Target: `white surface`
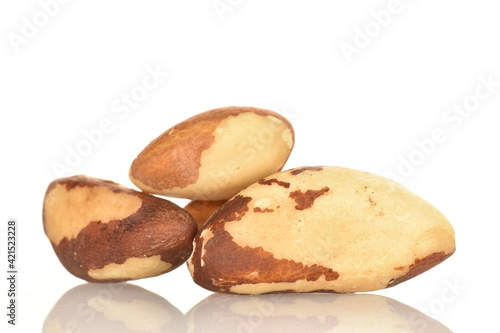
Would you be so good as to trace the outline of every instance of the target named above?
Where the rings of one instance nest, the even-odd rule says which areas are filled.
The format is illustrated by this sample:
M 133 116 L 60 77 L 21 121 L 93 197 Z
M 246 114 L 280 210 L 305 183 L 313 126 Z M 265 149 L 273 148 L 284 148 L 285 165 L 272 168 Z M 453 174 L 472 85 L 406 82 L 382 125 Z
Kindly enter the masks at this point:
M 307 165 L 339 165 L 385 175 L 389 172 L 399 176 L 405 185 L 435 205 L 449 218 L 456 230 L 457 253 L 425 274 L 390 289 L 372 293 L 387 296 L 433 317 L 454 332 L 500 332 L 495 304 L 498 299 L 499 217 L 499 188 L 500 54 L 498 1 L 373 1 L 219 1 L 232 7 L 221 17 L 213 6 L 214 1 L 147 1 L 70 1 L 45 18 L 38 1 L 3 1 L 0 5 L 1 52 L 0 71 L 1 148 L 0 173 L 0 220 L 4 226 L 9 218 L 19 219 L 18 326 L 7 325 L 3 309 L 0 325 L 2 332 L 40 332 L 49 313 L 63 293 L 84 282 L 68 274 L 59 263 L 42 229 L 41 206 L 47 184 L 58 176 L 51 166 L 56 162 L 64 163 L 68 148 L 75 149 L 86 139 L 83 133 L 102 126 L 108 131 L 70 171 L 113 180 L 131 187 L 127 172 L 132 160 L 149 141 L 179 121 L 197 113 L 220 106 L 245 105 L 273 109 L 288 116 L 296 130 L 296 146 L 285 168 Z M 185 266 L 164 276 L 132 282 L 159 295 L 185 314 L 210 293 L 193 284 Z M 394 12 L 375 35 L 348 60 L 341 50 L 345 43 L 363 42 L 357 29 L 378 28 L 372 12 L 389 8 Z M 170 74 L 157 76 L 158 84 L 148 79 L 145 99 L 127 108 L 123 94 L 140 93 L 144 78 L 153 70 Z M 472 112 L 463 116 L 447 111 L 457 103 L 471 103 Z M 424 155 L 415 144 L 433 137 L 440 141 Z M 11 42 L 13 34 L 22 35 L 23 29 L 26 36 L 17 53 Z M 1 266 L 6 272 L 5 227 L 2 227 Z M 2 278 L 0 304 L 7 304 L 7 282 Z M 37 32 L 24 27 L 34 16 L 42 26 Z M 410 169 L 400 161 L 412 157 L 417 166 Z M 489 78 L 496 83 L 488 89 L 481 80 Z M 262 331 L 257 321 L 252 330 Z M 359 322 L 366 317 L 358 312 Z

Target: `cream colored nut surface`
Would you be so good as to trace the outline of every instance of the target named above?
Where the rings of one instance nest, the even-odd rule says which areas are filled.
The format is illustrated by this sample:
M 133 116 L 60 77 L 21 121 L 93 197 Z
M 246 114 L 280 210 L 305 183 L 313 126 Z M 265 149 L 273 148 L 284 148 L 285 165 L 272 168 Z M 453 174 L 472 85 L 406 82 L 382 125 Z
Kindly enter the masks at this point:
M 112 220 L 121 220 L 135 213 L 142 206 L 142 200 L 137 196 L 131 193 L 125 191 L 119 192 L 113 192 L 113 187 L 103 186 L 77 186 L 68 191 L 68 186 L 64 182 L 54 183 L 54 188 L 47 192 L 44 203 L 44 218 L 48 221 L 53 221 L 54 227 L 48 225 L 46 229 L 47 237 L 57 246 L 63 238 L 73 239 L 77 237 L 78 233 L 88 225 L 90 221 L 99 221 L 102 223 L 106 223 Z
M 175 269 L 188 258 L 192 250 L 192 241 L 197 229 L 195 220 L 184 210 L 171 202 L 129 189 L 110 181 L 84 176 L 75 176 L 55 180 L 48 186 L 43 205 L 43 221 L 45 232 L 49 239 L 57 256 L 65 268 L 74 275 L 90 282 L 112 282 L 144 278 L 159 275 Z
M 225 200 L 259 179 L 281 170 L 289 156 L 294 144 L 294 132 L 290 123 L 278 113 L 264 109 L 248 107 L 225 107 L 204 112 L 194 116 L 174 126 L 152 141 L 137 157 L 132 163 L 129 174 L 131 181 L 143 191 L 173 197 L 179 197 L 197 200 Z
M 444 260 L 455 251 L 454 230 L 448 221 L 435 207 L 402 186 L 388 179 L 365 172 L 339 167 L 303 167 L 277 173 L 263 179 L 243 190 L 223 205 L 205 224 L 195 239 L 195 249 L 187 263 L 195 282 L 210 290 L 229 293 L 258 294 L 280 291 L 309 292 L 321 290 L 340 293 L 377 290 L 395 285 L 423 272 Z

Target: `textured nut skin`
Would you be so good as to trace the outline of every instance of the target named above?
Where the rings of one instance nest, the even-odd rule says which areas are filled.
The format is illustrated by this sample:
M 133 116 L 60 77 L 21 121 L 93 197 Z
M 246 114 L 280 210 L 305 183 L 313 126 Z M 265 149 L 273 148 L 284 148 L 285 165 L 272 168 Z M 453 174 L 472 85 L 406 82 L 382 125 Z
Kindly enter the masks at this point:
M 194 200 L 227 200 L 239 191 L 261 178 L 281 170 L 289 156 L 294 144 L 294 132 L 291 123 L 278 113 L 264 109 L 249 107 L 223 107 L 198 114 L 174 126 L 155 139 L 141 151 L 131 165 L 129 175 L 132 182 L 145 192 L 174 197 L 188 198 Z
M 169 201 L 129 189 L 110 181 L 80 175 L 55 180 L 49 185 L 45 195 L 43 209 L 43 223 L 45 232 L 49 239 L 57 256 L 65 268 L 74 275 L 89 282 L 115 282 L 150 277 L 168 272 L 181 265 L 189 256 L 192 250 L 192 240 L 197 230 L 195 221 L 186 211 Z
M 454 230 L 447 219 L 433 206 L 407 189 L 391 180 L 365 172 L 339 167 L 303 167 L 280 172 L 260 180 L 242 191 L 225 203 L 205 224 L 194 240 L 194 251 L 187 264 L 195 282 L 205 288 L 217 292 L 243 294 L 259 294 L 277 292 L 310 292 L 319 291 L 340 293 L 370 291 L 391 287 L 424 272 L 449 257 L 455 250 Z
M 196 221 L 200 230 L 203 225 L 208 219 L 220 206 L 226 202 L 226 200 L 213 201 L 195 200 L 189 202 L 184 208 L 187 212 L 191 214 Z

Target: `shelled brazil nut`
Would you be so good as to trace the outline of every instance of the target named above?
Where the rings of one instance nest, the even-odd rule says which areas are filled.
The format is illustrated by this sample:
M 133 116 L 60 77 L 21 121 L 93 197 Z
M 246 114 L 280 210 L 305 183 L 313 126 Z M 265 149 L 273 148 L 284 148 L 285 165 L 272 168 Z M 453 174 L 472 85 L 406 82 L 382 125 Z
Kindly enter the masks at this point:
M 196 223 L 190 214 L 172 202 L 126 188 L 114 182 L 80 175 L 55 180 L 48 186 L 43 203 L 43 223 L 45 232 L 49 239 L 56 254 L 63 265 L 73 275 L 90 282 L 113 282 L 137 279 L 160 275 L 174 269 L 184 263 L 192 251 L 192 241 L 197 229 Z
M 193 253 L 188 261 L 188 267 L 195 282 L 206 289 L 217 292 L 241 294 L 259 294 L 275 292 L 313 292 L 318 291 L 342 293 L 370 291 L 391 287 L 415 276 L 440 263 L 455 252 L 454 230 L 448 221 L 434 206 L 394 181 L 365 172 L 339 167 L 302 167 L 276 173 L 262 179 L 240 192 L 224 204 L 209 219 L 195 238 Z
M 193 200 L 188 203 L 184 208 L 187 212 L 191 214 L 196 221 L 198 225 L 198 229 L 201 229 L 202 226 L 219 207 L 226 202 L 226 200 L 212 201 L 197 200 Z
M 264 109 L 249 107 L 223 107 L 198 114 L 174 126 L 155 139 L 140 152 L 131 165 L 129 175 L 132 182 L 143 191 L 164 196 L 186 198 L 194 200 L 227 200 L 239 191 L 261 178 L 281 170 L 289 156 L 294 144 L 294 131 L 290 122 L 278 113 Z
M 115 282 L 156 276 L 171 271 L 187 260 L 189 270 L 195 283 L 211 291 L 236 294 L 260 294 L 280 292 L 328 292 L 341 293 L 371 291 L 391 287 L 414 277 L 440 263 L 455 252 L 454 230 L 448 221 L 435 207 L 402 186 L 388 179 L 365 172 L 339 167 L 302 167 L 280 172 L 288 159 L 295 142 L 294 130 L 289 121 L 274 111 L 250 107 L 224 107 L 200 113 L 177 124 L 156 138 L 140 152 L 130 166 L 129 177 L 142 193 L 109 181 L 85 176 L 75 176 L 53 180 L 47 189 L 43 206 L 44 229 L 60 262 L 71 274 L 90 282 Z M 192 199 L 184 208 L 149 194 Z

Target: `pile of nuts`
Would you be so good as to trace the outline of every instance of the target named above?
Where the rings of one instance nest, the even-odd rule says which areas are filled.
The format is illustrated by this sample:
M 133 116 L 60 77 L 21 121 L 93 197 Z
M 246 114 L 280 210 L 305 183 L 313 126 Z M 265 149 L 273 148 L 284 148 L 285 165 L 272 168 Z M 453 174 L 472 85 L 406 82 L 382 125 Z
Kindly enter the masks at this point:
M 275 112 L 254 107 L 224 107 L 200 113 L 174 126 L 152 141 L 132 162 L 129 178 L 142 192 L 127 188 L 113 182 L 79 175 L 55 180 L 48 186 L 43 205 L 44 229 L 60 261 L 71 274 L 90 282 L 116 282 L 156 276 L 171 271 L 186 262 L 195 283 L 214 292 L 241 294 L 261 294 L 273 292 L 334 292 L 338 293 L 370 291 L 393 286 L 426 271 L 449 257 L 455 250 L 454 230 L 448 220 L 432 205 L 392 180 L 365 172 L 334 166 L 307 166 L 281 171 L 291 153 L 295 138 L 293 127 L 287 119 Z M 151 194 L 170 197 L 186 198 L 192 200 L 185 208 Z

